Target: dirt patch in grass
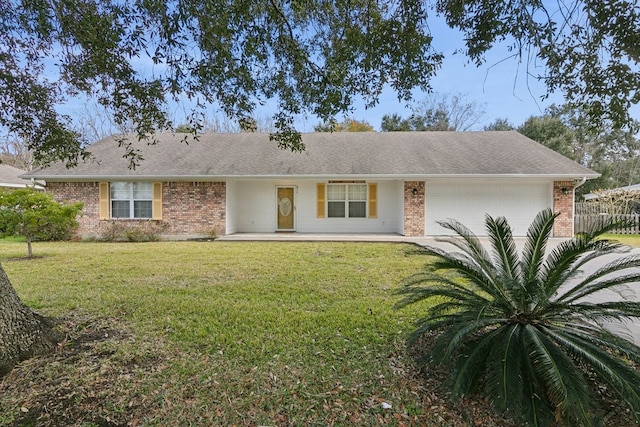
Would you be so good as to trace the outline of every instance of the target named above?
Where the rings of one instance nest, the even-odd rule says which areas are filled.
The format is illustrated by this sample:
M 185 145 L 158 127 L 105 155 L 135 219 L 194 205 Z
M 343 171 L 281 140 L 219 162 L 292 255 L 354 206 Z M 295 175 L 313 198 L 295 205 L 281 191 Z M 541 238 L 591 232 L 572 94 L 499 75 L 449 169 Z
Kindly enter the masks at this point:
M 100 319 L 76 313 L 72 313 L 60 321 L 60 328 L 66 335 L 66 339 L 58 345 L 56 351 L 48 355 L 30 359 L 19 364 L 0 381 L 0 426 L 115 426 L 140 425 L 147 412 L 153 410 L 152 406 L 136 400 L 139 383 L 144 380 L 145 376 L 166 368 L 168 358 L 157 350 L 161 347 L 149 342 L 138 342 L 132 332 L 120 321 L 114 318 Z

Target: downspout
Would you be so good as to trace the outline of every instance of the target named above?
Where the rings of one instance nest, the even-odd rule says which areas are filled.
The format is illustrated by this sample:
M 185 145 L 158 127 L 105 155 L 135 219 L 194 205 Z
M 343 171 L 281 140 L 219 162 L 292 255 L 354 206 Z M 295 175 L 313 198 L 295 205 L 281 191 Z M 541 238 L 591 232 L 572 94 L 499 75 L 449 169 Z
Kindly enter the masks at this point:
M 572 231 L 572 235 L 576 234 L 575 233 L 575 219 L 576 215 L 575 211 L 576 207 L 575 194 L 575 190 L 581 186 L 584 185 L 587 179 L 586 177 L 583 177 L 579 180 L 575 180 L 574 183 L 575 181 L 573 192 L 573 212 Z
M 578 180 L 575 180 L 576 183 L 574 187 L 574 191 L 575 193 L 575 189 L 579 188 L 581 186 L 585 183 L 587 179 L 586 177 L 582 177 L 581 180 L 580 179 L 578 184 Z

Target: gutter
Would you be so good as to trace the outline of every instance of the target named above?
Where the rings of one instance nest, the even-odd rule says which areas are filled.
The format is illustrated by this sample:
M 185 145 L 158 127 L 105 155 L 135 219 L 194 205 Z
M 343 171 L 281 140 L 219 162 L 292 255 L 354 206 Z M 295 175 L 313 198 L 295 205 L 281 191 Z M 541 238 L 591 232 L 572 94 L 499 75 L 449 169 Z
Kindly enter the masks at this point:
M 141 175 L 129 174 L 99 175 L 49 175 L 43 174 L 23 175 L 23 177 L 54 182 L 103 181 L 210 181 L 243 180 L 270 179 L 334 179 L 338 177 L 346 179 L 388 179 L 421 180 L 458 179 L 462 180 L 475 179 L 551 179 L 556 180 L 577 179 L 575 174 L 568 175 L 536 174 L 519 174 L 515 173 L 503 174 L 360 174 L 337 173 L 333 174 L 294 174 L 288 175 L 282 174 L 246 175 L 182 175 L 178 176 L 164 175 L 151 175 L 147 174 Z M 583 176 L 580 186 L 589 178 Z M 599 176 L 593 174 L 592 178 Z

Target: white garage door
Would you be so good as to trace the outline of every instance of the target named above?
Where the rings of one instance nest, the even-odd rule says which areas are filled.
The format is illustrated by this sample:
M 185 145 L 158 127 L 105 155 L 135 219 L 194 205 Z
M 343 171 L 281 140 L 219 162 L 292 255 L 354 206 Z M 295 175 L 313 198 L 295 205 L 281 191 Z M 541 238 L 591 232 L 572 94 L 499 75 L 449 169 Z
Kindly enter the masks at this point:
M 480 236 L 486 235 L 484 219 L 487 213 L 495 217 L 502 216 L 507 218 L 515 236 L 525 236 L 529 225 L 539 211 L 552 206 L 552 185 L 547 183 L 511 184 L 483 183 L 470 183 L 447 184 L 427 183 L 426 190 L 426 235 L 443 235 L 452 233 L 438 225 L 435 221 L 451 218 L 456 219 Z

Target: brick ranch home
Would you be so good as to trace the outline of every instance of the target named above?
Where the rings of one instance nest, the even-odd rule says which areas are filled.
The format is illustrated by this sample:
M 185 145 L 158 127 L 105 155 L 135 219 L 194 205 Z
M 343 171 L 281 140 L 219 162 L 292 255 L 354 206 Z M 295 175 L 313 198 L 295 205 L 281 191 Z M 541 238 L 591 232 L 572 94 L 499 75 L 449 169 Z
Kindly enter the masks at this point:
M 573 234 L 574 187 L 598 174 L 515 132 L 407 132 L 373 133 L 318 133 L 302 134 L 306 150 L 299 153 L 282 150 L 265 134 L 203 134 L 196 140 L 189 136 L 187 145 L 184 134 L 157 134 L 157 144 L 134 143 L 144 159 L 135 169 L 130 169 L 115 138 L 107 138 L 88 147 L 94 158 L 70 169 L 59 163 L 35 170 L 22 177 L 46 181 L 46 189 L 59 201 L 85 203 L 78 234 L 85 237 L 96 235 L 115 221 L 133 228 L 144 221 L 163 224 L 165 237 L 186 238 L 210 234 L 294 232 L 305 233 L 395 233 L 408 236 L 432 236 L 445 234 L 436 220 L 456 218 L 479 235 L 484 235 L 484 214 L 506 216 L 517 236 L 523 236 L 535 215 L 542 209 L 551 208 L 561 214 L 554 227 L 554 237 L 567 237 Z

